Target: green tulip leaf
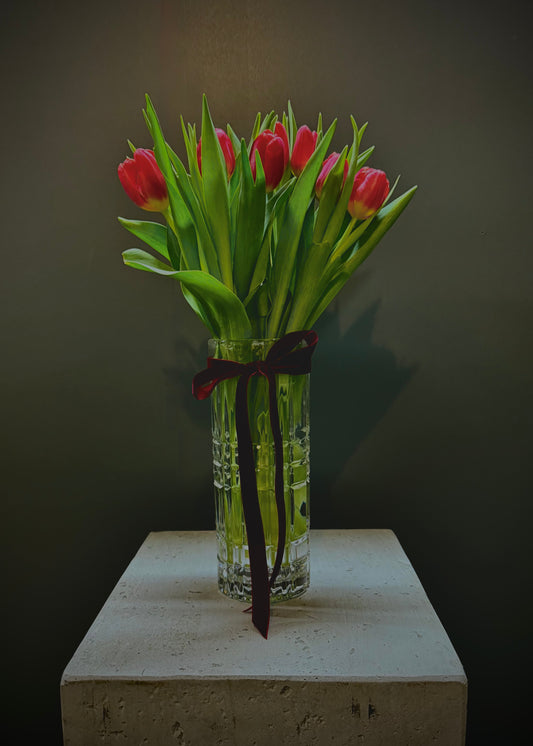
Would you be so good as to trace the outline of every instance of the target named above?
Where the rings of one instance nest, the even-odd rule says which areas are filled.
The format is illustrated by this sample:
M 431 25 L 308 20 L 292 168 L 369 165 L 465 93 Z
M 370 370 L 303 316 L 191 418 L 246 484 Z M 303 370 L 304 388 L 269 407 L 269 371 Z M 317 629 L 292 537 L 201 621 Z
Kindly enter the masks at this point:
M 213 314 L 211 308 L 205 303 L 199 303 L 196 295 L 190 291 L 188 289 L 185 284 L 181 283 L 181 289 L 184 297 L 187 302 L 200 319 L 208 329 L 213 337 L 219 337 L 219 326 L 216 318 Z
M 146 95 L 147 108 L 146 117 L 149 123 L 149 128 L 154 141 L 154 153 L 158 164 L 167 184 L 171 217 L 178 239 L 180 247 L 184 254 L 185 263 L 189 267 L 195 267 L 199 265 L 198 251 L 194 247 L 191 237 L 190 215 L 186 211 L 184 203 L 179 194 L 176 176 L 169 153 L 169 149 L 166 142 L 156 113 L 150 98 Z
M 317 287 L 331 250 L 331 244 L 327 242 L 308 244 L 304 262 L 298 274 L 294 295 L 294 300 L 286 330 L 288 332 L 306 328 L 305 321 L 316 303 Z
M 334 243 L 341 229 L 344 221 L 355 177 L 358 167 L 359 132 L 353 118 L 352 123 L 354 128 L 353 137 L 353 143 L 348 156 L 349 160 L 349 166 L 346 179 L 340 197 L 328 223 L 327 227 L 322 236 L 322 240 L 332 244 Z
M 130 267 L 167 276 L 172 276 L 176 271 L 173 267 L 159 260 L 144 250 L 133 248 L 122 252 L 124 264 Z
M 201 207 L 197 205 L 198 199 L 184 199 L 184 193 L 189 197 L 193 190 L 189 183 L 189 178 L 181 161 L 167 144 L 162 131 L 154 108 L 150 98 L 146 95 L 147 105 L 147 117 L 150 124 L 150 129 L 154 142 L 154 154 L 167 184 L 171 213 L 182 251 L 186 252 L 185 261 L 188 267 L 195 268 L 199 267 L 207 270 L 216 277 L 221 276 L 214 246 L 209 232 L 202 217 Z M 193 239 L 191 228 L 191 217 L 198 232 L 198 245 Z M 193 163 L 196 157 L 195 153 L 190 157 Z M 181 179 L 176 176 L 181 174 Z M 191 138 L 189 142 L 192 148 Z
M 268 115 L 266 115 L 261 124 L 260 129 L 260 134 L 266 130 L 274 131 L 275 125 L 278 118 L 274 111 L 270 111 Z
M 341 153 L 337 161 L 328 174 L 322 188 L 313 236 L 314 243 L 320 243 L 324 235 L 327 226 L 339 199 L 341 192 L 344 175 L 344 164 L 348 149 L 346 146 Z
M 226 132 L 230 138 L 236 157 L 240 150 L 240 140 L 239 138 L 233 129 L 230 124 L 227 124 Z
M 347 274 L 349 277 L 355 270 L 370 254 L 377 244 L 398 218 L 410 201 L 416 192 L 417 186 L 415 186 L 379 210 L 374 217 L 370 225 L 357 242 L 355 251 L 353 255 L 345 264 L 341 270 L 342 274 Z
M 251 324 L 243 304 L 235 294 L 222 283 L 206 273 L 199 271 L 176 272 L 175 276 L 194 298 L 197 305 L 205 316 L 211 320 L 212 326 L 211 330 L 215 337 L 230 339 L 249 338 L 252 333 Z
M 269 200 L 265 217 L 267 223 L 261 247 L 253 272 L 248 294 L 244 302 L 245 306 L 247 306 L 257 291 L 262 285 L 267 278 L 271 247 L 271 238 L 274 225 L 276 220 L 282 213 L 296 183 L 296 179 L 293 178 L 277 191 L 273 199 Z M 260 163 L 260 159 L 258 159 L 258 166 Z
M 241 145 L 240 172 L 240 190 L 236 216 L 234 256 L 233 260 L 235 288 L 238 296 L 243 299 L 247 295 L 253 270 L 257 262 L 262 243 L 265 219 L 265 199 L 266 195 L 264 171 L 259 157 L 256 157 L 256 181 L 254 181 L 248 156 L 246 144 L 243 138 Z
M 267 225 L 272 221 L 274 216 L 279 218 L 281 206 L 285 204 L 291 193 L 296 183 L 296 177 L 292 177 L 273 192 L 272 192 L 267 196 L 267 200 L 265 214 L 265 222 Z M 258 163 L 260 163 L 260 159 L 258 159 Z
M 320 112 L 318 116 L 316 133 L 317 131 L 317 143 L 318 141 L 319 143 L 322 138 L 323 130 L 322 113 Z
M 195 191 L 197 198 L 203 199 L 203 190 L 197 157 L 197 144 L 194 130 L 189 124 L 189 131 L 188 133 L 182 116 L 180 119 L 181 123 L 183 137 L 186 149 L 190 175 L 191 184 Z M 172 155 L 169 154 L 172 160 Z
M 311 198 L 303 223 L 299 244 L 296 257 L 295 268 L 293 274 L 293 279 L 301 276 L 308 259 L 309 253 L 309 249 L 313 243 L 313 237 L 315 216 L 314 199 Z
M 370 254 L 377 244 L 398 218 L 413 197 L 417 187 L 415 186 L 381 209 L 373 218 L 369 226 L 357 243 L 351 257 L 343 264 L 335 275 L 330 280 L 325 290 L 320 293 L 314 308 L 305 322 L 305 328 L 311 328 L 316 321 L 329 304 L 342 288 L 354 272 Z
M 201 136 L 202 156 L 200 169 L 197 156 L 198 140 L 196 126 L 180 121 L 187 155 L 183 163 L 166 141 L 153 105 L 148 95 L 143 115 L 153 140 L 153 151 L 168 189 L 169 207 L 163 214 L 167 224 L 119 218 L 121 224 L 155 253 L 134 248 L 122 253 L 125 265 L 179 281 L 184 297 L 214 337 L 245 338 L 252 336 L 277 337 L 290 330 L 310 328 L 380 241 L 412 199 L 416 186 L 394 200 L 396 181 L 378 212 L 366 220 L 353 219 L 347 210 L 356 172 L 368 161 L 375 148 L 360 149 L 367 124 L 359 127 L 352 115 L 353 141 L 343 152 L 323 185 L 320 200 L 315 199 L 315 184 L 335 131 L 336 119 L 324 134 L 321 114 L 317 119 L 317 146 L 298 178 L 287 171 L 274 191 L 266 193 L 264 166 L 256 154 L 254 179 L 249 157 L 255 138 L 267 129 L 273 131 L 280 120 L 287 132 L 291 153 L 297 136 L 297 124 L 290 100 L 281 119 L 274 111 L 256 117 L 249 142 L 239 138 L 229 124 L 226 129 L 235 153 L 235 167 L 230 178 L 205 95 L 203 99 Z M 348 174 L 344 181 L 344 162 L 348 160 Z M 128 140 L 133 154 L 136 147 Z
M 325 154 L 329 146 L 337 124 L 335 119 L 298 178 L 288 201 L 279 229 L 278 239 L 273 260 L 272 285 L 271 295 L 273 304 L 269 324 L 268 335 L 273 338 L 279 336 L 281 330 L 280 326 L 291 281 L 303 224 L 310 200 L 313 194 L 317 177 L 321 169 Z
M 149 96 L 146 94 L 147 110 L 146 115 L 148 119 L 150 132 L 154 141 L 154 152 L 158 164 L 168 185 L 175 183 L 174 175 L 169 157 L 167 151 L 165 140 L 159 122 L 157 115 Z
M 288 102 L 288 121 L 289 125 L 288 134 L 290 150 L 291 154 L 294 147 L 296 137 L 297 133 L 297 126 L 295 117 L 290 100 Z
M 241 159 L 240 145 L 238 151 L 234 151 L 235 155 L 235 167 L 229 183 L 229 199 L 230 205 L 236 198 L 239 191 L 240 185 L 241 163 Z M 246 159 L 248 159 L 247 149 L 246 151 Z M 234 238 L 234 235 L 232 235 L 232 242 Z
M 287 115 L 284 111 L 282 117 L 282 123 L 285 128 L 288 134 L 289 128 L 289 124 Z
M 364 166 L 374 151 L 376 146 L 372 146 L 367 149 L 361 153 L 359 155 L 357 159 L 357 166 L 356 171 L 357 171 Z
M 204 191 L 207 221 L 210 228 L 217 254 L 223 282 L 229 289 L 233 289 L 229 205 L 228 184 L 226 164 L 209 110 L 206 95 L 203 99 L 202 132 L 202 178 Z
M 191 267 L 187 262 L 185 253 L 181 249 L 179 240 L 176 234 L 169 224 L 167 227 L 167 232 L 166 236 L 168 257 L 173 268 L 178 269 L 190 269 Z
M 318 319 L 326 309 L 340 291 L 346 282 L 348 278 L 342 277 L 338 277 L 329 283 L 329 285 L 323 294 L 318 299 L 312 312 L 302 326 L 307 329 L 312 328 Z
M 248 152 L 250 154 L 253 143 L 258 135 L 260 131 L 261 123 L 261 115 L 258 111 L 254 124 L 248 145 Z
M 131 220 L 119 217 L 118 219 L 121 224 L 134 235 L 142 240 L 165 258 L 169 259 L 167 248 L 167 231 L 165 226 L 156 222 L 147 221 Z
M 174 231 L 178 241 L 178 246 L 182 254 L 185 265 L 190 269 L 202 269 L 199 253 L 195 225 L 187 206 L 186 202 L 182 199 L 178 188 L 173 185 L 169 185 L 169 196 L 174 206 L 171 212 Z M 176 263 L 175 258 L 169 255 L 173 265 L 177 269 L 181 266 L 181 262 Z
M 232 339 L 249 338 L 252 332 L 250 321 L 244 306 L 237 296 L 222 283 L 207 273 L 196 270 L 177 271 L 168 265 L 158 260 L 148 253 L 138 249 L 130 249 L 123 252 L 123 260 L 126 265 L 138 269 L 174 278 L 185 288 L 184 297 L 215 337 Z
M 170 158 L 176 173 L 177 192 L 171 190 L 176 202 L 180 203 L 176 210 L 177 214 L 176 227 L 181 242 L 188 252 L 189 268 L 194 269 L 198 268 L 211 274 L 221 280 L 221 274 L 215 247 L 207 224 L 204 211 L 193 185 L 193 179 L 188 175 L 182 162 L 172 150 L 167 146 Z M 192 236 L 191 224 L 195 230 L 196 236 Z M 185 235 L 180 236 L 180 228 Z M 197 261 L 193 261 L 196 255 Z

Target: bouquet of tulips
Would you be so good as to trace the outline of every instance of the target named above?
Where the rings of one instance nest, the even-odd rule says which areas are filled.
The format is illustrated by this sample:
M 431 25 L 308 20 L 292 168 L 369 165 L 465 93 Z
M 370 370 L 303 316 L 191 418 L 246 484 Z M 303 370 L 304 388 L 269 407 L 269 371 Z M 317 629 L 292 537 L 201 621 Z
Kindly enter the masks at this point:
M 328 153 L 337 120 L 323 133 L 321 115 L 315 132 L 305 125 L 298 128 L 290 102 L 281 120 L 273 111 L 263 118 L 258 113 L 249 139 L 239 138 L 229 124 L 226 131 L 215 127 L 204 95 L 200 140 L 194 126 L 181 122 L 187 157 L 186 166 L 165 139 L 155 110 L 148 96 L 144 116 L 154 144 L 152 150 L 131 148 L 133 155 L 118 166 L 118 175 L 127 194 L 141 209 L 162 214 L 166 223 L 119 218 L 122 225 L 160 256 L 133 247 L 122 254 L 127 266 L 163 275 L 179 281 L 184 297 L 208 328 L 212 336 L 219 339 L 278 338 L 289 332 L 310 328 L 410 202 L 416 186 L 391 201 L 392 190 L 385 172 L 365 166 L 374 148 L 360 149 L 366 124 L 359 128 L 352 116 L 353 141 L 340 152 Z

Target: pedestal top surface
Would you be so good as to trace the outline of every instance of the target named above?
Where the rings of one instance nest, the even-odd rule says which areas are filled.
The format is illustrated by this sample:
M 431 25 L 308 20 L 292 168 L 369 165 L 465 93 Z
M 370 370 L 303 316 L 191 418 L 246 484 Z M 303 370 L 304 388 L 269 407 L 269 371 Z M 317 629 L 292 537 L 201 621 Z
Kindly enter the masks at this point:
M 214 531 L 158 532 L 149 534 L 109 597 L 64 672 L 63 683 L 79 680 L 114 679 L 143 680 L 186 678 L 248 678 L 353 681 L 466 681 L 463 668 L 409 561 L 391 530 L 366 530 L 315 530 L 311 532 L 311 587 L 301 598 L 273 605 L 268 641 L 253 628 L 250 614 L 242 613 L 245 604 L 225 598 L 218 590 L 216 576 L 216 544 Z

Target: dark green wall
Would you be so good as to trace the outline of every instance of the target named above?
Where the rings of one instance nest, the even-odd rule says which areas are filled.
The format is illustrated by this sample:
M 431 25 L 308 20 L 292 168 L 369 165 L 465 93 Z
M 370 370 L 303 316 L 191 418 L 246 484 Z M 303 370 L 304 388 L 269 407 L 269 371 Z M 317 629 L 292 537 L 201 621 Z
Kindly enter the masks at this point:
M 169 140 L 183 153 L 177 118 L 200 122 L 202 92 L 207 92 L 215 121 L 247 134 L 256 111 L 283 110 L 289 97 L 300 123 L 340 117 L 334 144 L 338 151 L 350 137 L 349 115 L 370 123 L 364 141 L 377 147 L 371 164 L 420 189 L 406 212 L 316 327 L 321 337 L 312 377 L 312 525 L 316 527 L 390 527 L 398 534 L 466 668 L 470 690 L 468 746 L 522 743 L 527 714 L 525 656 L 530 566 L 529 559 L 531 415 L 531 131 L 532 99 L 527 3 L 327 0 L 180 2 L 8 3 L 2 14 L 2 282 L 2 470 L 4 519 L 8 682 L 14 693 L 7 724 L 11 743 L 60 742 L 59 683 L 61 672 L 133 554 L 150 530 L 213 528 L 208 405 L 190 397 L 191 377 L 205 362 L 207 334 L 170 280 L 124 268 L 119 253 L 134 244 L 115 216 L 142 217 L 121 190 L 115 166 L 128 155 L 126 139 L 150 147 L 141 113 L 145 92 L 151 93 Z

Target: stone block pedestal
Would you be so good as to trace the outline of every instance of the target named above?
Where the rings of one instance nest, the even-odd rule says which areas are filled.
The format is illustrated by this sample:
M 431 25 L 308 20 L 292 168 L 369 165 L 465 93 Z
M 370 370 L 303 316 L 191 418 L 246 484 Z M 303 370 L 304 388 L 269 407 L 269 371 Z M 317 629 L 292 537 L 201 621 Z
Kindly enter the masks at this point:
M 367 746 L 463 746 L 465 737 L 467 683 L 463 668 L 410 563 L 394 534 L 388 530 L 317 530 L 311 532 L 311 587 L 303 597 L 273 606 L 268 641 L 259 636 L 240 602 L 228 600 L 218 592 L 216 580 L 216 548 L 214 532 L 151 532 L 118 583 L 65 670 L 60 686 L 65 746 L 94 746 L 98 744 L 130 744 L 152 746 L 268 746 L 325 744 Z

